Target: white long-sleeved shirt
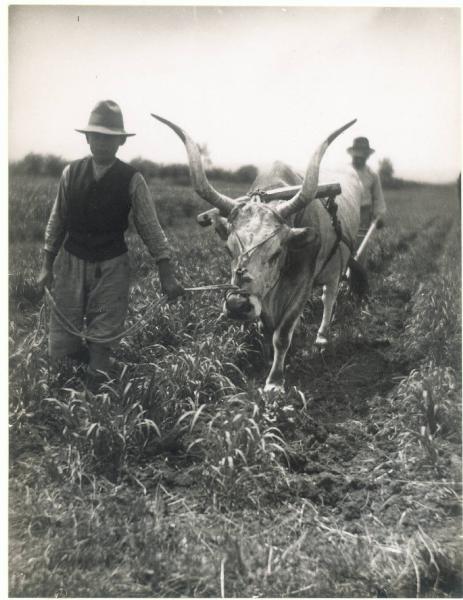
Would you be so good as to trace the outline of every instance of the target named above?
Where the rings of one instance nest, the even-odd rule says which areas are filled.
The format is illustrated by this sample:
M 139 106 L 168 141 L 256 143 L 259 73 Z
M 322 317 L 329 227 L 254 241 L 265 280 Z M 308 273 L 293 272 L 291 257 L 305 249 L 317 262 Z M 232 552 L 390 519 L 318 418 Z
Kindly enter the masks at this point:
M 357 174 L 361 182 L 363 190 L 361 200 L 361 207 L 366 206 L 371 206 L 372 208 L 373 217 L 382 217 L 386 212 L 386 206 L 380 180 L 379 175 L 372 170 L 367 164 L 364 167 L 359 169 L 352 166 L 352 170 Z
M 129 195 L 131 203 L 131 211 L 135 227 L 151 255 L 158 261 L 171 258 L 170 248 L 164 232 L 159 222 L 153 199 L 145 179 L 138 171 L 133 176 L 129 185 Z M 45 233 L 45 250 L 53 255 L 57 254 L 66 236 L 66 221 L 68 197 L 70 166 L 68 165 L 64 170 L 61 177 L 58 190 L 47 225 Z M 94 175 L 96 180 L 100 179 L 112 165 L 102 167 L 92 162 Z

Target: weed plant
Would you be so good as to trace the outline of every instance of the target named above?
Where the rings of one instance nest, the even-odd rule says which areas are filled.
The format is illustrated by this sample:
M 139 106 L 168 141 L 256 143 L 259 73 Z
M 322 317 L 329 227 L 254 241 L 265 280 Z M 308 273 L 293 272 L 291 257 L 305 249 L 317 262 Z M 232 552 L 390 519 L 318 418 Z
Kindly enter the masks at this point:
M 86 391 L 83 368 L 65 362 L 57 372 L 49 369 L 43 323 L 47 318 L 33 284 L 40 264 L 40 241 L 57 183 L 54 179 L 12 179 L 10 197 L 10 596 L 215 597 L 219 596 L 338 597 L 461 595 L 461 549 L 458 544 L 461 483 L 461 413 L 459 227 L 449 225 L 449 215 L 459 212 L 451 188 L 426 186 L 388 192 L 389 220 L 370 245 L 368 261 L 374 297 L 360 307 L 343 287 L 333 321 L 331 347 L 321 355 L 311 349 L 322 309 L 316 294 L 304 312 L 288 360 L 288 393 L 271 399 L 260 388 L 266 374 L 257 327 L 227 322 L 221 316 L 222 295 L 218 292 L 192 294 L 170 306 L 161 299 L 154 263 L 131 228 L 129 238 L 132 273 L 129 325 L 141 320 L 143 328 L 121 341 L 116 355 L 127 367 L 109 375 L 98 396 Z M 187 188 L 154 181 L 150 183 L 185 286 L 228 282 L 229 261 L 213 231 L 197 227 L 193 216 L 208 207 Z M 221 191 L 237 197 L 246 189 L 230 185 Z

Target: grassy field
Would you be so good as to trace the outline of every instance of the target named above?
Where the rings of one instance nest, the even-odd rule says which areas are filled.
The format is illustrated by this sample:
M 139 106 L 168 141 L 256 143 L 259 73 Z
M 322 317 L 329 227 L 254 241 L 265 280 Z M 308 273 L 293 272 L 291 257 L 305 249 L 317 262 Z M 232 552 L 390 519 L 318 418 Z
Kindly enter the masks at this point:
M 45 309 L 35 290 L 43 231 L 57 181 L 17 178 L 10 184 L 10 463 L 9 518 L 10 596 L 89 597 L 215 596 L 266 597 L 462 597 L 461 494 L 461 339 L 460 216 L 455 189 L 443 186 L 425 186 L 387 193 L 388 226 L 376 234 L 369 251 L 372 297 L 368 304 L 359 308 L 344 287 L 341 291 L 329 349 L 321 355 L 311 348 L 322 313 L 318 294 L 308 303 L 288 357 L 287 394 L 272 402 L 260 392 L 266 374 L 257 327 L 219 320 L 222 300 L 220 292 L 197 293 L 171 306 L 160 303 L 138 334 L 121 342 L 117 357 L 132 363 L 96 397 L 79 393 L 81 370 L 66 364 L 58 375 L 49 374 L 46 356 Z M 161 219 L 174 250 L 183 285 L 223 283 L 230 277 L 227 256 L 212 230 L 198 228 L 193 217 L 208 206 L 193 197 L 191 189 L 152 181 Z M 155 265 L 134 235 L 130 236 L 132 275 L 130 323 L 141 316 L 151 300 L 159 297 Z M 245 190 L 221 188 L 236 196 Z

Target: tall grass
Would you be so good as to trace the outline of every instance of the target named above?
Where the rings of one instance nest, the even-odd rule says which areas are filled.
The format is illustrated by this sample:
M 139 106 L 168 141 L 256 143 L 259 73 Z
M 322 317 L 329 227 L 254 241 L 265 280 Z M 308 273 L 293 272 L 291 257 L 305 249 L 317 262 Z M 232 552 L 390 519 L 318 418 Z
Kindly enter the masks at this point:
M 39 320 L 41 301 L 34 291 L 43 228 L 57 181 L 12 180 L 10 199 L 10 335 L 11 357 L 10 396 L 10 596 L 221 596 L 457 596 L 461 590 L 458 510 L 461 406 L 460 325 L 459 227 L 449 227 L 449 216 L 459 211 L 449 189 L 436 187 L 392 191 L 387 198 L 390 209 L 387 227 L 378 233 L 368 252 L 374 297 L 359 310 L 343 289 L 334 322 L 332 348 L 320 355 L 309 349 L 322 309 L 315 297 L 305 311 L 290 354 L 287 395 L 271 400 L 259 388 L 266 375 L 258 327 L 227 322 L 220 317 L 223 298 L 219 292 L 193 294 L 171 306 L 160 301 L 137 334 L 121 341 L 116 355 L 129 366 L 110 376 L 98 396 L 85 390 L 82 367 L 64 363 L 58 372 L 49 369 L 43 325 Z M 196 226 L 193 215 L 208 208 L 186 188 L 150 182 L 184 285 L 227 282 L 230 263 L 213 231 Z M 141 318 L 151 299 L 160 298 L 155 264 L 131 229 L 129 239 L 132 273 L 129 324 Z M 226 188 L 224 192 L 236 197 L 245 190 Z

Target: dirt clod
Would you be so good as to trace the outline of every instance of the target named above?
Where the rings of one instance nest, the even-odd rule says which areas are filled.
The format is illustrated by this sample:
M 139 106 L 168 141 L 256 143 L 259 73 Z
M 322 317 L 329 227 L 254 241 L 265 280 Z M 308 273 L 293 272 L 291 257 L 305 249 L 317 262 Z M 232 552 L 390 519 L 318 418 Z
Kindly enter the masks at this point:
M 361 511 L 358 503 L 353 502 L 349 502 L 344 504 L 342 510 L 344 518 L 348 521 L 356 519 L 359 519 L 361 515 Z

